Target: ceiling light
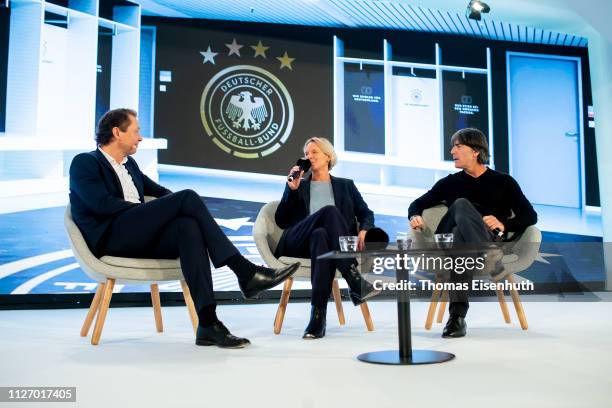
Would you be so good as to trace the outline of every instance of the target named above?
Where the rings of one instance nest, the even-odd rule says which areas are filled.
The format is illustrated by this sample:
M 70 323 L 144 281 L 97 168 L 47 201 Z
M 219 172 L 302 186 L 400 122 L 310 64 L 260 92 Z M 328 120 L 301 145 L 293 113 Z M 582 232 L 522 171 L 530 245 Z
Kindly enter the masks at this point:
M 489 13 L 490 9 L 489 5 L 479 0 L 470 0 L 466 10 L 466 14 L 469 19 L 473 19 L 479 21 L 481 20 L 481 13 Z

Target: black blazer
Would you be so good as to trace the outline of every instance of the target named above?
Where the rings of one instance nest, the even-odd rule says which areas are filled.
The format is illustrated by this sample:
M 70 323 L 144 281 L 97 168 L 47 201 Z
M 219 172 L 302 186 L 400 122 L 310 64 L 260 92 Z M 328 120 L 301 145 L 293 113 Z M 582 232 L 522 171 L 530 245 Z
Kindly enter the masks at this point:
M 358 233 L 357 221 L 361 230 L 369 230 L 374 227 L 374 214 L 368 207 L 355 185 L 353 180 L 331 176 L 331 183 L 335 204 L 344 217 L 351 232 Z M 301 181 L 297 190 L 291 190 L 286 184 L 284 192 L 275 214 L 275 221 L 278 226 L 285 230 L 306 218 L 309 214 L 310 202 L 310 190 L 311 174 Z M 281 254 L 284 248 L 284 232 L 278 244 L 276 253 Z
M 89 247 L 96 256 L 100 256 L 100 246 L 103 236 L 113 219 L 126 210 L 140 204 L 125 201 L 123 191 L 118 176 L 107 159 L 98 149 L 91 152 L 78 154 L 72 161 L 69 172 L 70 178 L 70 196 L 71 211 L 73 218 L 83 235 Z M 125 166 L 131 176 L 138 191 L 141 202 L 144 202 L 144 195 L 159 197 L 172 193 L 171 191 L 161 186 L 142 173 L 134 159 L 128 156 L 128 160 Z

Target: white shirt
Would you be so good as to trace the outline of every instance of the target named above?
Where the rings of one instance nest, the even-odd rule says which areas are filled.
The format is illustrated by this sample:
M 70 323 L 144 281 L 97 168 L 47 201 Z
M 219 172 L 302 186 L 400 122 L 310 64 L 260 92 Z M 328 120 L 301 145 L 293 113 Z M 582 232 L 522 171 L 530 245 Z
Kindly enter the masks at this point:
M 128 160 L 126 156 L 121 163 L 117 163 L 114 158 L 100 148 L 99 147 L 100 152 L 104 155 L 111 165 L 118 177 L 123 191 L 124 196 L 124 200 L 135 203 L 141 203 L 138 191 L 135 185 L 131 176 L 127 170 L 125 164 Z

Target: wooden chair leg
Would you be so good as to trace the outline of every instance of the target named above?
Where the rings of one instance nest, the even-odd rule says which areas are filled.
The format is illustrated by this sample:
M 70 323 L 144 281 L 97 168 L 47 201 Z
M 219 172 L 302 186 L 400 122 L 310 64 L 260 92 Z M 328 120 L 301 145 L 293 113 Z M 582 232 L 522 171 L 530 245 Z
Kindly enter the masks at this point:
M 367 302 L 363 302 L 360 306 L 366 325 L 368 331 L 373 331 L 374 327 L 373 323 Z
M 99 283 L 93 299 L 80 332 L 80 337 L 87 337 L 88 333 L 94 318 L 99 308 L 100 301 L 104 290 L 105 284 L 103 283 Z
M 100 305 L 99 310 L 94 329 L 91 341 L 91 345 L 98 345 L 105 320 L 108 310 L 112 295 L 113 290 L 115 283 L 115 279 L 108 278 L 105 285 L 102 299 Z
M 185 302 L 190 318 L 193 328 L 194 332 L 197 332 L 197 327 L 199 323 L 199 320 L 192 297 L 191 297 L 189 288 L 185 280 L 180 280 L 181 285 Z
M 431 299 L 425 324 L 425 329 L 430 331 L 432 324 L 437 305 L 438 300 L 440 295 L 440 291 L 436 289 L 434 289 Z M 436 284 L 440 281 L 436 280 Z
M 524 312 L 518 291 L 515 289 L 511 289 L 510 292 L 519 321 L 522 329 L 527 331 L 528 327 L 527 319 Z M 512 273 L 506 278 L 510 283 L 514 283 L 514 279 Z
M 500 289 L 496 289 L 496 291 L 498 299 L 503 316 L 505 323 L 511 323 L 511 320 L 509 312 L 503 291 Z
M 449 294 L 447 290 L 445 290 L 441 295 L 441 300 L 438 311 L 436 322 L 438 323 L 442 323 L 446 308 L 448 301 Z
M 274 322 L 274 334 L 280 334 L 283 322 L 286 309 L 290 295 L 291 290 L 293 282 L 293 277 L 289 277 L 291 278 L 286 279 L 284 285 L 283 290 L 277 311 Z
M 151 290 L 151 295 L 153 310 L 154 311 L 155 323 L 157 332 L 163 332 L 163 324 L 161 310 L 161 306 L 159 290 L 158 284 L 150 284 Z
M 333 280 L 332 288 L 332 292 L 337 312 L 340 326 L 341 325 L 345 325 L 345 316 L 343 310 L 341 295 L 339 286 L 337 278 Z

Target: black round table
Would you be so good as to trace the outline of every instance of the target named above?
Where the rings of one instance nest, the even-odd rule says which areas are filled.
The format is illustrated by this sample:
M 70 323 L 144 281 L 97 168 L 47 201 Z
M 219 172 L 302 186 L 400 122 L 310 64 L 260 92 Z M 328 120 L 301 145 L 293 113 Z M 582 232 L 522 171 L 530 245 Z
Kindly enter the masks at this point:
M 399 349 L 369 352 L 358 355 L 357 360 L 364 362 L 377 364 L 396 365 L 417 365 L 441 363 L 449 361 L 455 358 L 454 354 L 442 351 L 428 350 L 413 350 L 411 340 L 410 301 L 409 290 L 397 290 L 398 330 Z M 399 253 L 402 254 L 411 251 L 386 250 L 384 251 L 366 251 L 355 253 L 333 251 L 319 256 L 318 259 L 338 259 L 349 258 L 359 256 L 394 256 Z M 396 282 L 407 282 L 409 278 L 408 271 L 399 267 L 396 271 Z

